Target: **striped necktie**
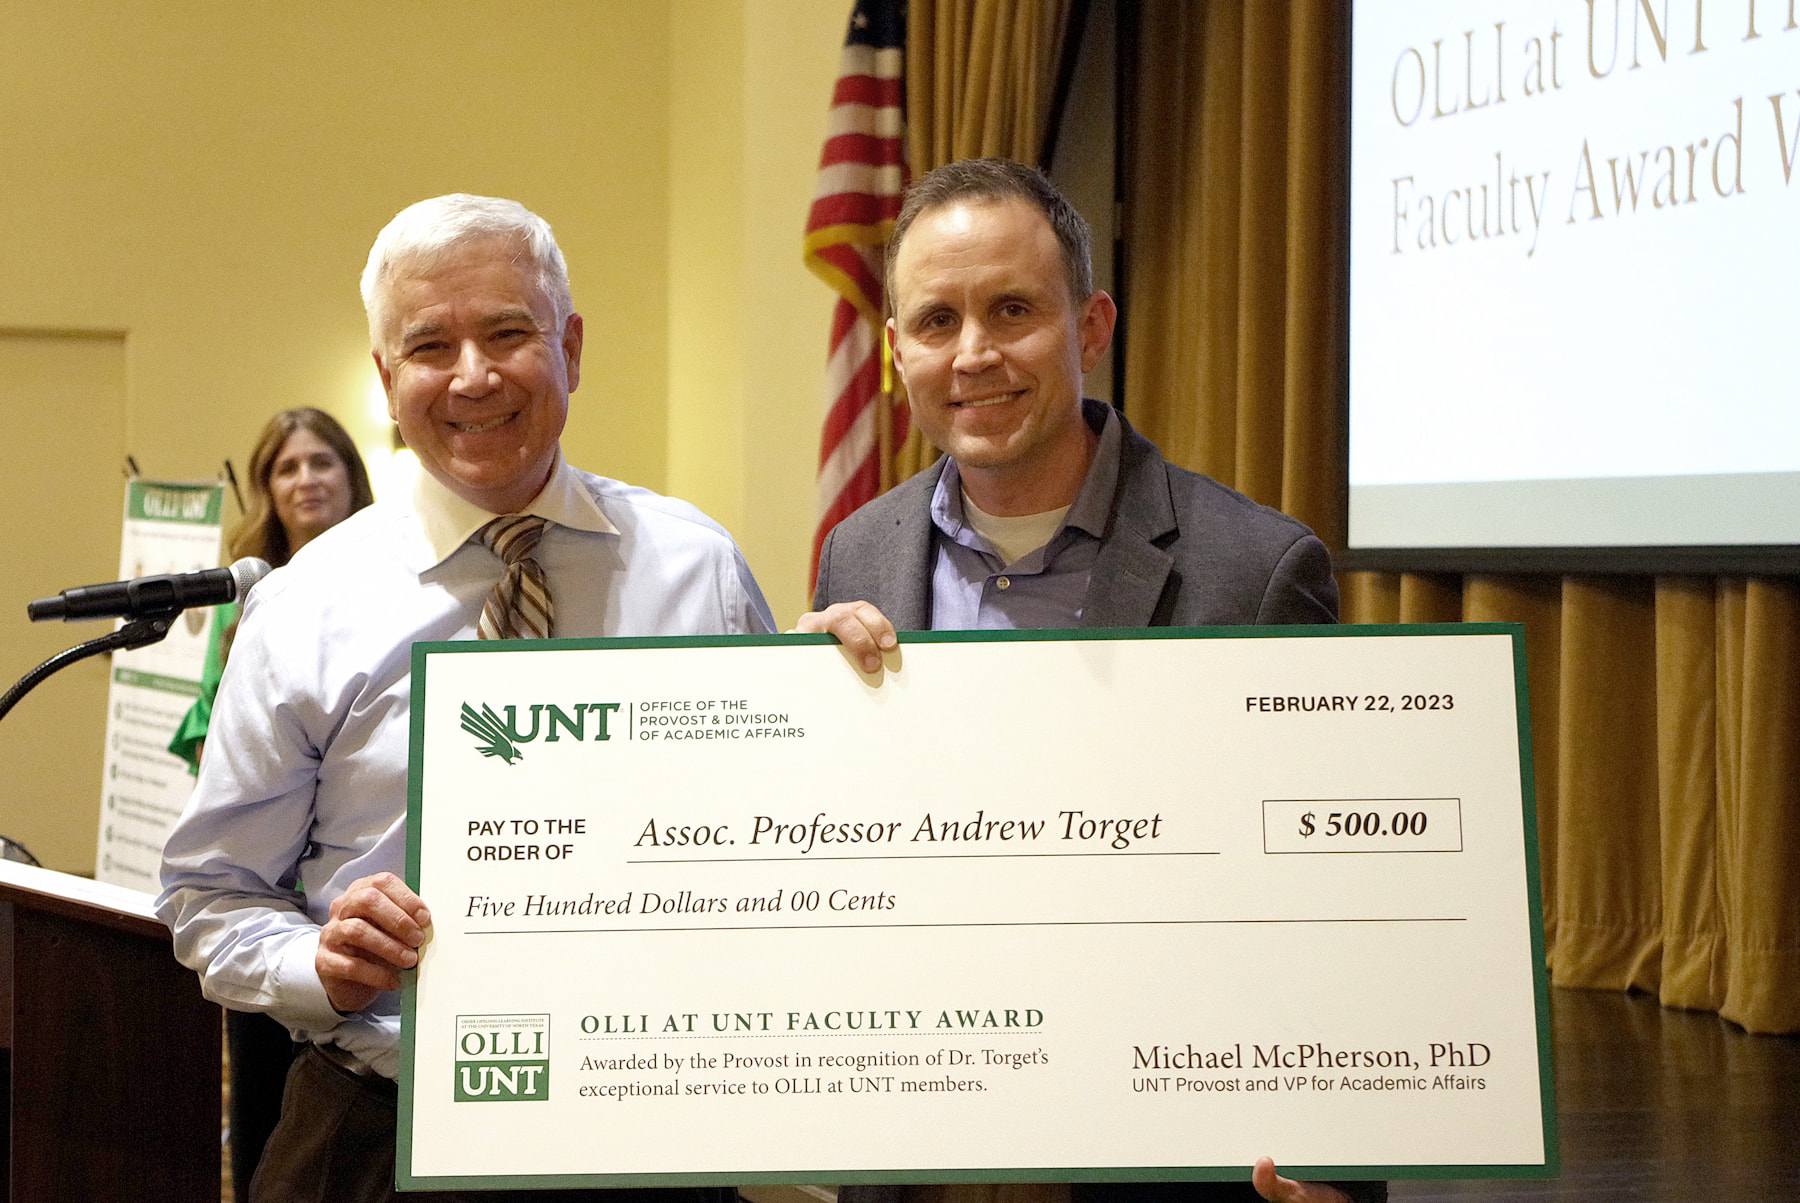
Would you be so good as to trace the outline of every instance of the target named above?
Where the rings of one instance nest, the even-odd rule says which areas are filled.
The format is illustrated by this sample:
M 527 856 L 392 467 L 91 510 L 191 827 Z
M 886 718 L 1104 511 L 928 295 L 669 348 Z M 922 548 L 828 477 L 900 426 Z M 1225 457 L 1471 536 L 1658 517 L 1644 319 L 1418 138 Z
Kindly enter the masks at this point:
M 505 572 L 486 600 L 478 625 L 479 639 L 533 638 L 551 638 L 554 629 L 553 608 L 543 569 L 534 554 L 548 523 L 540 516 L 515 514 L 497 517 L 477 531 L 477 538 L 504 561 Z

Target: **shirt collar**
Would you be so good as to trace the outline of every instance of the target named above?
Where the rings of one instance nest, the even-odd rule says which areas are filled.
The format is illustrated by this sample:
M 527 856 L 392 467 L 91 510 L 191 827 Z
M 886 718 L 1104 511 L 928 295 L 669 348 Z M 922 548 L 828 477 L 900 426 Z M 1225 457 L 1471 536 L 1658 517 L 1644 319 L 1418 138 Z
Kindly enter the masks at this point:
M 418 472 L 411 501 L 434 557 L 433 564 L 442 563 L 496 515 L 453 493 L 427 471 Z M 615 534 L 617 529 L 582 482 L 580 475 L 564 461 L 559 447 L 551 477 L 539 494 L 520 512 L 540 516 L 555 524 L 594 533 Z
M 1104 410 L 1104 423 L 1099 431 L 1100 439 L 1083 485 L 1064 522 L 1065 527 L 1073 526 L 1097 538 L 1104 537 L 1112 511 L 1120 470 L 1122 439 L 1122 425 L 1113 406 L 1105 405 Z
M 1064 519 L 1063 528 L 1075 527 L 1097 538 L 1104 537 L 1111 513 L 1119 475 L 1122 443 L 1122 427 L 1114 408 L 1084 401 L 1083 415 L 1092 425 L 1095 409 L 1101 410 L 1098 444 L 1081 489 Z M 930 509 L 933 522 L 944 535 L 954 540 L 967 528 L 973 537 L 973 528 L 968 528 L 962 501 L 959 468 L 952 458 L 946 464 L 933 495 Z

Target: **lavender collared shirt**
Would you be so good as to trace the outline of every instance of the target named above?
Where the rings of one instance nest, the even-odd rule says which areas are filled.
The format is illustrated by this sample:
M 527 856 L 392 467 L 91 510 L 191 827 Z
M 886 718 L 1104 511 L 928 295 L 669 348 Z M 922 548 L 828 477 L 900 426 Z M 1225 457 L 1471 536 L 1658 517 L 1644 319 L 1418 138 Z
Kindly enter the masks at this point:
M 946 464 L 931 501 L 934 553 L 932 580 L 931 630 L 1063 629 L 1077 626 L 1111 511 L 1119 474 L 1123 430 L 1115 412 L 1108 406 L 1099 442 L 1081 489 L 1058 530 L 1047 543 L 1010 565 L 1004 565 L 992 545 L 965 522 L 959 469 L 953 460 Z

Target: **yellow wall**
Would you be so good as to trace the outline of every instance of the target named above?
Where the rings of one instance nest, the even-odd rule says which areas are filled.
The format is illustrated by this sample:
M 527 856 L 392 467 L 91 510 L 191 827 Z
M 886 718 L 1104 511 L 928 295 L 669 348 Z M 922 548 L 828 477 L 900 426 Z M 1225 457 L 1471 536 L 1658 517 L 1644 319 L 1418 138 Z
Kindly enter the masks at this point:
M 5 651 L 3 686 L 67 647 L 105 633 L 105 624 L 28 624 L 23 608 L 52 566 L 68 574 L 45 591 L 80 582 L 106 580 L 118 572 L 122 513 L 126 348 L 123 336 L 0 333 L 0 412 L 8 415 L 15 436 L 0 440 L 0 484 L 11 519 L 0 530 L 0 552 L 9 567 L 0 581 L 0 645 Z M 0 724 L 0 834 L 19 841 L 52 868 L 83 869 L 94 864 L 100 805 L 109 663 L 103 656 L 79 661 L 36 687 Z M 110 537 L 68 538 L 68 532 L 110 532 Z M 61 495 L 53 512 L 40 499 Z
M 10 681 L 59 645 L 99 633 L 97 626 L 31 630 L 21 613 L 26 599 L 110 575 L 117 558 L 121 450 L 154 476 L 209 478 L 228 455 L 241 467 L 256 429 L 274 409 L 316 403 L 342 418 L 369 452 L 386 444 L 355 282 L 373 234 L 402 205 L 453 189 L 515 196 L 550 220 L 568 256 L 577 307 L 588 319 L 583 378 L 564 443 L 571 460 L 584 467 L 692 498 L 737 533 L 784 624 L 802 609 L 829 293 L 800 268 L 798 248 L 849 0 L 538 0 L 518 5 L 320 0 L 306 6 L 224 5 L 211 0 L 2 2 L 0 20 L 0 333 L 102 332 L 122 346 L 123 390 L 68 404 L 13 388 L 4 393 L 12 457 L 54 465 L 72 440 L 86 458 L 80 473 L 5 475 L 0 500 L 13 522 L 0 537 L 0 676 Z M 52 868 L 91 869 L 98 775 L 57 763 L 17 774 L 7 730 L 64 684 L 52 678 L 0 727 L 0 833 L 36 835 Z M 83 703 L 93 714 L 68 740 L 100 744 L 104 706 Z M 23 537 L 19 522 L 55 524 L 57 541 Z
M 736 534 L 784 629 L 806 608 L 814 512 L 813 478 L 817 459 L 832 292 L 804 269 L 800 249 L 850 4 L 845 0 L 716 0 L 673 8 L 669 357 L 671 434 L 668 489 L 699 505 Z

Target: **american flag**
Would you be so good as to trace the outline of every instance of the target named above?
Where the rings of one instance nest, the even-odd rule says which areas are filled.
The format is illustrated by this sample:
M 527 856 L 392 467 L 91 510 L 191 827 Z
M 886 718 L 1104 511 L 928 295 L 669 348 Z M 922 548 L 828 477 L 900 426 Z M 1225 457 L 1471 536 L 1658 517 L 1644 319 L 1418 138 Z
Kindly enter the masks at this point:
M 833 315 L 826 378 L 826 407 L 817 480 L 818 515 L 812 561 L 814 578 L 823 538 L 839 521 L 881 492 L 883 457 L 906 436 L 907 413 L 891 408 L 884 393 L 881 348 L 884 311 L 881 260 L 908 179 L 904 137 L 903 76 L 906 21 L 905 0 L 857 0 L 849 24 L 804 242 L 806 266 L 840 294 Z

